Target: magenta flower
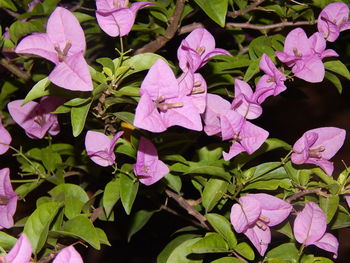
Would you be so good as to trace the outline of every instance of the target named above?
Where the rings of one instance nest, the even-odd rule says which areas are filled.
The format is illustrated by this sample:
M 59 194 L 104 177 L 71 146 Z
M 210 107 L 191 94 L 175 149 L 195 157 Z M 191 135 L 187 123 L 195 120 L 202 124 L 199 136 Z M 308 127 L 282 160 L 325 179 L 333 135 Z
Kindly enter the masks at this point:
M 47 33 L 34 33 L 22 39 L 15 49 L 16 53 L 25 53 L 37 55 L 45 58 L 54 63 L 55 67 L 48 77 L 55 84 L 68 90 L 81 91 L 90 91 L 93 89 L 92 80 L 89 71 L 88 65 L 83 56 L 86 46 L 84 33 L 77 19 L 71 12 L 66 9 L 58 6 L 50 16 L 47 23 Z
M 292 210 L 292 206 L 288 203 L 276 197 L 266 194 L 248 194 L 239 198 L 239 204 L 235 204 L 232 206 L 230 220 L 236 232 L 245 234 L 250 240 L 262 256 L 264 255 L 271 240 L 271 233 L 269 227 L 279 224 L 287 218 Z
M 32 248 L 30 243 L 27 237 L 24 233 L 22 233 L 14 246 L 7 255 L 3 256 L 0 256 L 0 262 L 11 263 L 29 263 L 30 261 L 31 256 L 32 252 Z
M 9 132 L 4 128 L 2 124 L 1 119 L 0 120 L 0 155 L 1 155 L 7 152 L 9 148 L 10 143 L 11 145 L 12 138 Z
M 59 252 L 56 257 L 53 261 L 53 263 L 83 263 L 82 257 L 81 256 L 72 245 L 67 247 L 66 247 Z
M 288 67 L 292 67 L 292 71 L 296 77 L 312 83 L 320 82 L 324 79 L 325 71 L 324 66 L 322 62 L 322 58 L 330 56 L 333 56 L 337 53 L 328 50 L 326 51 L 324 50 L 323 45 L 317 35 L 312 37 L 309 39 L 306 34 L 302 28 L 296 28 L 290 32 L 287 36 L 285 41 L 284 52 L 275 52 L 280 61 L 286 63 Z M 316 42 L 314 38 L 316 38 Z
M 231 107 L 238 113 L 247 119 L 254 119 L 259 117 L 262 113 L 262 107 L 256 101 L 255 95 L 254 94 L 249 84 L 241 80 L 237 79 L 235 79 L 234 87 L 235 89 L 235 97 L 232 103 Z
M 223 49 L 215 48 L 215 39 L 206 29 L 202 28 L 197 28 L 190 33 L 181 43 L 178 49 L 177 54 L 178 59 L 180 68 L 185 72 L 190 68 L 194 72 L 206 64 L 211 57 L 222 54 L 232 56 L 229 52 Z
M 121 131 L 116 133 L 112 139 L 111 139 L 104 134 L 100 132 L 88 131 L 85 138 L 85 147 L 88 155 L 92 161 L 99 165 L 104 167 L 113 165 L 116 159 L 114 151 L 117 139 L 125 132 Z
M 215 135 L 219 135 L 221 132 L 220 115 L 224 112 L 231 109 L 231 105 L 228 101 L 217 95 L 213 94 L 207 94 L 206 108 L 204 114 L 202 114 L 202 117 L 205 124 L 204 129 L 205 133 L 209 136 Z
M 238 154 L 242 152 L 246 152 L 250 154 L 254 153 L 264 142 L 267 138 L 269 134 L 267 131 L 251 123 L 238 113 L 232 110 L 227 110 L 220 115 L 222 140 L 232 139 L 232 144 L 230 148 L 228 153 L 224 152 L 223 156 L 225 160 L 229 160 Z
M 104 32 L 109 35 L 113 37 L 119 36 L 121 37 L 126 35 L 130 32 L 132 27 L 135 22 L 136 15 L 138 10 L 142 8 L 150 5 L 154 5 L 154 3 L 142 1 L 131 4 L 130 9 L 128 6 L 130 0 L 96 0 L 96 6 L 97 8 L 96 13 L 96 17 L 99 25 Z
M 332 127 L 324 127 L 310 130 L 304 133 L 302 137 L 294 144 L 293 149 L 293 153 L 291 157 L 292 162 L 296 164 L 302 164 L 306 163 L 310 164 L 314 164 L 320 167 L 325 171 L 327 175 L 331 176 L 334 168 L 333 163 L 328 160 L 333 157 L 341 147 L 345 141 L 346 131 L 343 129 Z
M 3 228 L 10 228 L 14 225 L 13 219 L 13 215 L 14 215 L 16 211 L 18 195 L 14 192 L 10 181 L 10 172 L 9 168 L 4 168 L 0 170 L 0 229 Z
M 349 8 L 347 4 L 338 2 L 334 2 L 336 3 L 331 3 L 324 8 L 319 15 L 317 23 L 318 30 L 324 37 L 327 41 L 334 42 L 338 37 L 341 31 L 350 29 L 350 21 L 348 21 L 349 13 Z
M 265 54 L 263 54 L 259 65 L 260 69 L 265 73 L 259 80 L 257 84 L 255 93 L 254 94 L 255 99 L 260 105 L 268 96 L 276 96 L 288 88 L 283 84 L 287 77 L 283 73 L 278 70 L 269 57 Z
M 199 131 L 202 130 L 202 125 L 199 113 L 191 98 L 187 93 L 187 89 L 180 89 L 179 85 L 170 67 L 163 60 L 159 59 L 150 69 L 141 85 L 140 92 L 141 97 L 136 109 L 134 122 L 134 126 L 153 132 L 163 132 L 169 127 L 177 125 L 190 129 Z
M 309 39 L 310 44 L 314 54 L 318 56 L 321 59 L 328 57 L 336 57 L 340 56 L 333 50 L 331 49 L 326 49 L 326 41 L 323 37 L 321 33 L 317 32 L 315 32 Z
M 161 161 L 158 158 L 157 150 L 150 140 L 144 137 L 141 137 L 139 144 L 137 155 L 137 160 L 136 164 L 132 167 L 134 168 L 134 172 L 139 178 L 140 182 L 146 185 L 151 185 L 162 179 L 165 175 L 169 173 L 169 168 Z
M 14 121 L 20 126 L 24 129 L 28 137 L 32 139 L 40 139 L 44 137 L 47 132 L 51 135 L 57 135 L 60 131 L 60 127 L 58 122 L 57 115 L 50 113 L 53 111 L 60 105 L 65 101 L 61 98 L 53 97 L 43 97 L 39 103 L 31 101 L 23 105 L 23 100 L 18 100 L 10 102 L 7 106 L 10 114 Z
M 326 217 L 324 213 L 318 205 L 312 202 L 307 202 L 304 208 L 297 216 L 294 222 L 293 232 L 295 237 L 298 242 L 304 244 L 305 246 L 314 245 L 324 250 L 334 253 L 334 258 L 337 258 L 337 254 L 339 243 L 335 236 L 329 233 L 325 233 L 327 225 L 326 221 Z

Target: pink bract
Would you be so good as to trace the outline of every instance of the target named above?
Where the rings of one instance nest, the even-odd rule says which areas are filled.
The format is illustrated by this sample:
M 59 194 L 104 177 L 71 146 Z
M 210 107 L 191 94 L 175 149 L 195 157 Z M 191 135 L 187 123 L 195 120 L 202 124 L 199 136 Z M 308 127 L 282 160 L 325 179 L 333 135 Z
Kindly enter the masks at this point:
M 132 26 L 134 25 L 137 12 L 140 9 L 150 5 L 154 5 L 154 3 L 144 1 L 132 3 L 129 9 L 128 5 L 129 1 L 127 0 L 96 0 L 96 6 L 97 8 L 96 13 L 96 17 L 99 25 L 104 32 L 109 35 L 113 37 L 122 36 L 128 35 L 131 30 Z
M 4 258 L 6 263 L 29 263 L 30 261 L 31 256 L 32 252 L 32 248 L 28 238 L 27 237 L 24 233 L 22 233 L 14 246 Z M 0 255 L 0 263 L 2 259 Z
M 290 214 L 292 207 L 289 203 L 278 198 L 267 194 L 247 194 L 239 199 L 239 203 L 232 206 L 230 218 L 232 224 L 236 232 L 245 234 L 250 240 L 262 256 L 264 255 L 271 240 L 271 233 L 269 227 L 277 225 L 286 219 Z
M 327 41 L 334 42 L 339 36 L 340 32 L 346 30 L 350 29 L 350 21 L 348 20 L 349 14 L 349 8 L 347 4 L 338 2 L 334 2 L 336 3 L 331 3 L 324 8 L 319 15 L 317 23 L 318 30 L 323 36 Z
M 293 147 L 293 153 L 291 157 L 292 162 L 296 164 L 303 164 L 305 163 L 314 164 L 322 168 L 327 174 L 327 175 L 331 176 L 333 171 L 333 163 L 329 161 L 338 151 L 344 143 L 346 132 L 344 129 L 333 127 L 323 127 L 321 128 L 313 129 L 305 132 L 301 138 L 297 140 Z
M 48 19 L 47 26 L 47 33 L 34 33 L 22 39 L 15 49 L 16 53 L 25 53 L 37 55 L 46 58 L 55 64 L 55 67 L 48 77 L 55 84 L 66 89 L 76 91 L 90 91 L 93 89 L 92 80 L 89 71 L 88 65 L 83 56 L 86 46 L 85 37 L 84 32 L 75 16 L 68 10 L 61 7 L 57 7 Z
M 111 139 L 103 133 L 94 131 L 88 131 L 85 138 L 85 147 L 88 155 L 91 159 L 93 161 L 97 164 L 104 167 L 110 166 L 115 163 L 115 155 L 114 150 L 116 142 L 119 138 L 124 132 L 122 131 L 116 133 L 112 139 Z
M 333 235 L 329 233 L 325 233 L 327 225 L 326 221 L 326 217 L 324 213 L 318 205 L 312 202 L 307 202 L 303 210 L 299 212 L 294 222 L 293 232 L 295 237 L 298 242 L 303 244 L 306 246 L 310 245 L 314 245 L 320 248 L 330 252 L 334 253 L 334 258 L 338 257 L 337 256 L 337 252 L 339 244 L 337 240 Z
M 169 173 L 169 169 L 163 162 L 159 160 L 156 148 L 155 147 L 150 140 L 144 137 L 141 137 L 137 153 L 137 161 L 134 165 L 134 172 L 138 177 L 141 183 L 147 185 L 151 185 L 162 179 L 165 175 Z
M 16 213 L 18 195 L 14 192 L 10 181 L 10 172 L 9 168 L 4 168 L 0 170 L 0 190 L 1 202 L 2 202 L 0 206 L 0 228 L 10 228 L 14 225 L 13 219 L 13 215 Z
M 83 263 L 82 257 L 81 256 L 72 245 L 67 247 L 66 247 L 59 252 L 56 257 L 53 261 L 53 263 Z
M 63 104 L 64 100 L 60 98 L 54 97 L 43 97 L 39 103 L 32 101 L 28 102 L 22 106 L 24 100 L 17 100 L 10 102 L 7 106 L 10 114 L 14 121 L 20 126 L 24 129 L 28 137 L 32 139 L 40 139 L 44 137 L 47 132 L 51 135 L 55 136 L 60 132 L 60 128 L 56 114 L 50 113 L 55 110 L 59 105 Z
M 11 145 L 12 138 L 9 132 L 4 128 L 2 124 L 1 119 L 0 120 L 0 155 L 6 153 L 8 151 L 9 147 L 10 143 Z

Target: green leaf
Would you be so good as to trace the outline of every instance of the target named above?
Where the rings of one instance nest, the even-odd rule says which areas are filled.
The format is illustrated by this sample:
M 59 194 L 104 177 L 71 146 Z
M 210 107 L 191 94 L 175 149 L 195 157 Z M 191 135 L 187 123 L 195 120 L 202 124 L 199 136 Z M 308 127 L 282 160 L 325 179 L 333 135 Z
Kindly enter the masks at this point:
M 249 66 L 244 76 L 244 81 L 247 82 L 260 71 L 259 67 L 260 59 L 255 59 L 254 61 L 253 59 Z
M 195 0 L 195 1 L 202 10 L 214 21 L 223 28 L 225 25 L 225 20 L 227 12 L 228 4 L 228 0 L 211 0 L 209 1 L 205 0 Z
M 15 6 L 11 0 L 0 0 L 0 8 L 6 8 L 16 12 L 17 10 L 16 6 Z
M 212 144 L 211 145 L 205 146 L 197 150 L 197 154 L 200 161 L 215 161 L 220 159 L 222 155 L 222 152 L 223 148 L 218 146 L 219 145 Z
M 100 248 L 100 239 L 99 234 L 92 223 L 86 216 L 80 215 L 70 220 L 65 223 L 60 231 L 54 231 L 61 234 L 70 236 L 78 238 L 80 238 L 88 243 L 96 249 L 99 250 Z
M 103 206 L 105 210 L 107 217 L 109 217 L 115 204 L 116 204 L 120 197 L 120 184 L 119 180 L 114 180 L 116 181 L 110 181 L 106 186 L 104 191 L 102 201 L 103 199 Z
M 276 226 L 275 229 L 276 231 L 285 235 L 291 239 L 295 238 L 294 237 L 292 229 L 290 224 L 287 220 L 286 222 L 281 225 L 280 224 L 277 228 Z
M 223 216 L 218 214 L 212 213 L 210 213 L 205 215 L 205 216 L 209 222 L 216 232 L 218 232 L 227 242 L 230 248 L 234 248 L 237 244 L 237 240 L 233 231 L 232 230 L 232 226 L 230 222 Z
M 115 66 L 113 60 L 107 57 L 102 57 L 104 58 L 100 58 L 96 59 L 96 63 L 97 62 L 103 66 L 104 67 L 105 67 L 109 68 L 114 74 L 115 70 Z
M 245 242 L 241 242 L 243 243 L 239 243 L 234 249 L 235 251 L 241 255 L 249 260 L 254 260 L 255 256 L 253 249 Z
M 183 243 L 184 241 L 193 239 L 194 238 L 198 237 L 198 234 L 188 233 L 181 235 L 178 236 L 168 243 L 158 256 L 157 259 L 157 263 L 166 263 L 168 258 L 174 249 Z
M 340 61 L 338 60 L 333 60 L 335 61 L 330 61 L 324 62 L 325 69 L 329 70 L 330 71 L 334 72 L 340 75 L 349 80 L 350 80 L 350 73 L 346 66 Z
M 321 257 L 315 257 L 313 262 L 316 263 L 333 263 L 335 262 L 327 258 Z
M 26 234 L 31 243 L 33 252 L 38 253 L 44 245 L 46 241 L 48 235 L 49 227 L 52 221 L 56 215 L 60 207 L 60 203 L 56 202 L 49 202 L 43 204 L 36 209 L 29 217 L 25 224 L 23 232 Z
M 254 183 L 250 183 L 242 189 L 244 190 L 244 191 L 252 189 L 269 190 L 275 190 L 280 187 L 284 189 L 291 189 L 293 186 L 289 179 L 269 179 L 271 180 L 252 182 Z
M 74 198 L 79 200 L 84 203 L 88 202 L 89 198 L 86 192 L 79 186 L 74 184 L 70 184 L 66 183 L 68 184 L 62 184 L 55 187 L 51 190 L 50 189 L 49 193 L 53 198 L 57 199 L 64 200 L 68 198 Z
M 131 219 L 130 226 L 128 230 L 127 237 L 128 242 L 130 242 L 132 236 L 144 227 L 150 219 L 155 212 L 157 212 L 157 210 L 151 211 L 144 210 L 140 210 L 136 212 Z
M 47 171 L 52 172 L 54 172 L 59 165 L 62 165 L 62 159 L 60 155 L 56 152 L 53 152 L 51 148 L 49 147 L 47 147 L 41 150 L 41 158 L 42 162 L 47 170 Z
M 99 240 L 101 244 L 105 244 L 106 245 L 111 246 L 110 242 L 109 242 L 106 234 L 102 229 L 95 227 L 95 229 L 99 237 Z
M 10 250 L 15 244 L 17 240 L 13 237 L 4 232 L 0 231 L 0 247 L 6 250 Z
M 189 167 L 187 171 L 186 170 L 186 174 L 205 174 L 217 177 L 223 178 L 227 180 L 231 180 L 231 175 L 225 170 L 224 166 L 225 162 L 222 160 L 213 161 L 209 161 L 203 160 L 204 161 L 192 162 L 188 162 Z
M 200 256 L 194 256 L 192 257 L 188 255 L 191 253 L 191 246 L 195 243 L 201 239 L 199 238 L 192 238 L 194 239 L 187 240 L 183 242 L 172 251 L 167 259 L 166 263 L 200 263 L 203 261 Z
M 297 248 L 296 248 L 294 243 L 285 243 L 287 244 L 283 244 L 271 250 L 266 254 L 266 258 L 269 259 L 273 259 L 284 260 L 288 262 L 292 262 L 295 263 L 297 262 L 299 257 Z
M 224 194 L 226 193 L 228 185 L 228 182 L 225 181 L 221 179 L 220 179 L 213 178 L 209 179 L 205 186 L 204 190 L 202 194 L 202 203 L 206 210 L 206 212 L 210 212 L 215 206 Z
M 175 192 L 180 193 L 182 186 L 182 182 L 180 176 L 174 175 L 170 173 L 168 173 L 163 179 L 163 181 L 165 181 L 169 187 L 175 191 Z
M 329 80 L 337 89 L 340 94 L 342 93 L 342 84 L 338 77 L 336 75 L 329 72 L 325 72 L 325 78 Z
M 245 262 L 237 258 L 233 257 L 223 257 L 221 258 L 213 261 L 210 263 L 243 263 Z
M 35 99 L 45 96 L 47 96 L 51 93 L 50 92 L 47 88 L 51 83 L 51 81 L 46 77 L 35 84 L 31 90 L 29 91 L 22 104 L 24 104 Z
M 190 248 L 191 252 L 200 254 L 205 253 L 224 253 L 229 251 L 227 242 L 222 238 L 222 236 L 216 233 L 207 233 L 205 237 L 202 238 L 193 244 Z
M 21 198 L 22 199 L 24 199 L 27 194 L 28 194 L 42 184 L 46 180 L 40 179 L 41 180 L 29 183 L 22 184 L 18 187 L 17 187 L 15 191 Z
M 76 107 L 72 107 L 71 110 L 71 121 L 72 125 L 73 135 L 75 137 L 79 136 L 79 135 L 82 131 L 84 127 L 87 116 L 91 105 L 92 101 L 91 102 L 81 105 L 83 106 Z
M 132 125 L 133 125 L 134 119 L 135 114 L 130 112 L 114 112 L 113 114 L 120 119 Z
M 130 213 L 138 191 L 139 183 L 139 182 L 127 175 L 121 173 L 120 176 L 120 195 L 123 207 L 124 207 L 125 212 L 129 215 Z
M 341 228 L 350 227 L 350 216 L 347 214 L 341 211 L 338 211 L 335 216 L 335 219 L 331 226 L 331 229 L 339 229 Z
M 320 202 L 320 206 L 323 211 L 327 217 L 327 225 L 332 220 L 338 208 L 339 202 L 339 196 L 337 195 L 333 195 L 329 197 L 325 197 L 321 196 L 319 198 Z
M 10 27 L 10 35 L 12 40 L 16 43 L 22 37 L 28 34 L 35 32 L 39 32 L 44 31 L 44 25 L 43 20 L 39 19 L 38 20 L 34 20 L 25 22 L 17 21 L 13 23 Z

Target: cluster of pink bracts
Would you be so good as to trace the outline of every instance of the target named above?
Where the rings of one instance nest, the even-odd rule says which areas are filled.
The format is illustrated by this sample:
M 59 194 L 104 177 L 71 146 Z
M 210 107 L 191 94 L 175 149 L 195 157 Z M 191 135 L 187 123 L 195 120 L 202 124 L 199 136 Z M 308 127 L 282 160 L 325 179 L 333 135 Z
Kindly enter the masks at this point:
M 263 54 L 260 63 L 260 69 L 265 73 L 258 82 L 255 91 L 244 81 L 236 79 L 234 84 L 235 98 L 231 103 L 214 94 L 208 94 L 204 78 L 196 71 L 207 63 L 210 57 L 221 54 L 230 55 L 227 51 L 215 48 L 215 40 L 209 32 L 202 28 L 193 31 L 181 44 L 178 50 L 179 65 L 183 72 L 178 79 L 165 61 L 159 60 L 151 67 L 140 88 L 140 100 L 136 110 L 134 126 L 154 132 L 161 132 L 175 125 L 198 131 L 203 130 L 202 119 L 206 135 L 219 135 L 224 140 L 232 139 L 232 145 L 229 152 L 223 154 L 225 160 L 229 160 L 241 152 L 254 153 L 268 137 L 268 132 L 247 120 L 258 118 L 262 112 L 261 104 L 267 97 L 277 95 L 286 89 L 284 83 L 286 76 L 279 71 L 267 55 Z M 45 58 L 56 64 L 54 69 L 48 77 L 55 84 L 69 90 L 91 91 L 93 87 L 87 64 L 83 56 L 86 47 L 84 33 L 79 23 L 72 13 L 58 6 L 49 19 L 47 25 L 47 33 L 33 34 L 23 39 L 16 48 L 16 53 L 31 53 Z M 348 5 L 341 3 L 332 3 L 323 9 L 318 18 L 318 32 L 308 38 L 302 28 L 293 29 L 287 36 L 283 52 L 275 52 L 279 60 L 291 68 L 295 76 L 309 82 L 319 82 L 323 80 L 325 72 L 322 59 L 331 56 L 339 56 L 335 51 L 326 49 L 326 41 L 335 41 L 342 30 L 350 29 Z M 244 233 L 250 240 L 263 256 L 271 239 L 270 227 L 278 224 L 287 218 L 293 208 L 290 204 L 276 197 L 265 194 L 247 194 L 239 199 L 239 203 L 233 205 L 231 213 L 231 223 L 237 233 Z M 291 159 L 294 164 L 310 163 L 319 166 L 330 176 L 333 171 L 333 164 L 329 161 L 341 147 L 346 135 L 345 130 L 333 127 L 324 127 L 307 131 L 294 145 Z M 23 100 L 12 101 L 8 105 L 8 109 L 14 121 L 23 128 L 28 136 L 33 139 L 42 139 L 46 134 L 55 135 L 60 131 L 57 115 L 50 113 L 63 103 L 62 98 L 46 97 L 39 102 L 29 102 L 23 105 Z M 337 257 L 338 241 L 334 236 L 325 232 L 327 227 L 326 218 L 321 209 L 314 202 L 308 202 L 295 219 L 294 232 L 296 240 L 306 246 L 313 245 L 333 253 Z M 128 7 L 128 0 L 96 0 L 97 9 L 96 16 L 102 29 L 111 36 L 123 36 L 129 33 L 134 22 L 137 10 L 153 3 L 137 2 Z M 149 139 L 141 136 L 134 171 L 142 184 L 149 185 L 154 184 L 169 172 L 168 168 L 158 157 L 156 148 Z M 88 131 L 85 140 L 86 151 L 91 160 L 101 166 L 112 166 L 115 162 L 114 146 L 123 132 L 119 132 L 111 139 L 101 132 Z M 9 228 L 13 226 L 13 216 L 16 210 L 18 196 L 12 189 L 8 167 L 0 170 L 0 228 Z M 22 234 L 13 248 L 6 256 L 0 257 L 0 261 L 13 262 L 29 262 L 32 251 L 31 246 L 26 236 Z M 53 263 L 83 261 L 72 245 L 60 251 Z M 0 155 L 9 149 L 11 142 L 11 136 L 0 121 Z

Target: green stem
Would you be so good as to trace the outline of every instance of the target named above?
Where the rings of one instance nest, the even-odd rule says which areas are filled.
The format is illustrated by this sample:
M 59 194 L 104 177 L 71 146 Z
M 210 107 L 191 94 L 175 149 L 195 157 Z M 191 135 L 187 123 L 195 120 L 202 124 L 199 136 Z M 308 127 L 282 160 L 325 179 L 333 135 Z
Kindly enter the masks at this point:
M 11 180 L 11 183 L 23 183 L 36 182 L 39 180 L 37 179 L 25 179 L 23 180 Z
M 306 245 L 302 244 L 299 249 L 298 254 L 298 261 L 296 262 L 300 262 L 300 259 L 302 255 L 303 251 L 305 247 L 305 246 Z

